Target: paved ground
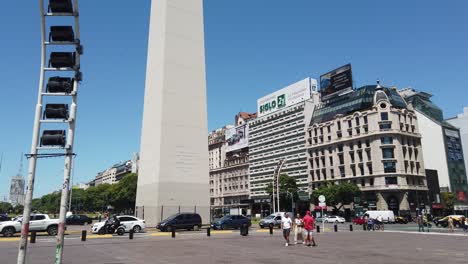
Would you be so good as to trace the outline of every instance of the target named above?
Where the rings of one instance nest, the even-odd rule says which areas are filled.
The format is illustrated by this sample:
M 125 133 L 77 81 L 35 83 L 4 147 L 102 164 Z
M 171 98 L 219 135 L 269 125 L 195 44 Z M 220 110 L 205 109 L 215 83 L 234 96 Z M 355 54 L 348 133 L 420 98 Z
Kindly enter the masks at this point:
M 64 258 L 66 264 L 84 263 L 103 264 L 158 263 L 175 263 L 179 264 L 190 263 L 265 263 L 269 264 L 284 263 L 303 263 L 312 262 L 324 264 L 351 263 L 394 264 L 398 263 L 411 264 L 436 264 L 467 263 L 468 253 L 468 235 L 458 234 L 424 233 L 410 233 L 406 231 L 366 232 L 329 232 L 317 234 L 319 246 L 315 248 L 308 248 L 301 245 L 285 247 L 278 231 L 271 237 L 266 230 L 256 231 L 252 230 L 248 237 L 241 237 L 237 231 L 224 231 L 212 232 L 212 237 L 207 237 L 205 232 L 179 232 L 175 238 L 171 238 L 169 233 L 150 232 L 136 237 L 133 241 L 126 237 L 115 237 L 107 236 L 82 242 L 78 239 L 67 239 Z M 55 250 L 55 245 L 53 239 L 47 239 L 32 245 L 28 248 L 28 263 L 40 264 L 53 263 L 53 257 Z M 17 242 L 0 243 L 0 264 L 16 263 Z

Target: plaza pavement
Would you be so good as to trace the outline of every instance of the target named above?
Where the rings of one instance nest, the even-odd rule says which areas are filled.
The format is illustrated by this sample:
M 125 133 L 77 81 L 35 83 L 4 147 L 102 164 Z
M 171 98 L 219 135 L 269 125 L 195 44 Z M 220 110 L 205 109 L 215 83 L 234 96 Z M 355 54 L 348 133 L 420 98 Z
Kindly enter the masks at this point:
M 410 264 L 436 264 L 467 263 L 468 255 L 468 235 L 442 235 L 435 233 L 414 233 L 403 231 L 373 232 L 328 232 L 317 234 L 318 247 L 305 247 L 301 245 L 285 247 L 280 232 L 275 231 L 272 237 L 265 231 L 256 232 L 252 230 L 247 237 L 240 236 L 238 231 L 231 231 L 213 232 L 211 237 L 207 237 L 205 232 L 195 232 L 178 233 L 175 238 L 171 238 L 169 233 L 151 233 L 144 236 L 136 236 L 134 240 L 129 240 L 127 236 L 121 237 L 103 237 L 82 242 L 78 239 L 70 239 L 66 241 L 64 264 L 119 264 L 142 263 L 175 263 L 179 264 L 218 263 L 265 263 L 269 264 L 282 263 L 314 263 L 327 264 L 350 263 L 395 264 L 399 263 Z M 52 263 L 55 250 L 55 244 L 52 238 L 33 244 L 29 244 L 28 253 L 28 263 L 39 264 Z M 15 263 L 18 243 L 0 243 L 0 264 Z

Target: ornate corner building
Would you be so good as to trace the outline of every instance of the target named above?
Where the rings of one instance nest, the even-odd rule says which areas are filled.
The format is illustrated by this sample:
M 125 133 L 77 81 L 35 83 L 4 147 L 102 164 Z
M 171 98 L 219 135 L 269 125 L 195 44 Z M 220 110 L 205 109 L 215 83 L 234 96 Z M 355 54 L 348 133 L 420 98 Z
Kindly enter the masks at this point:
M 359 88 L 336 101 L 324 103 L 316 108 L 306 132 L 307 165 L 309 189 L 310 194 L 328 182 L 335 184 L 345 181 L 354 183 L 359 186 L 363 193 L 361 203 L 354 203 L 354 209 L 357 213 L 363 210 L 393 210 L 396 215 L 405 215 L 414 212 L 425 204 L 428 191 L 423 161 L 421 142 L 416 114 L 395 89 L 372 85 Z

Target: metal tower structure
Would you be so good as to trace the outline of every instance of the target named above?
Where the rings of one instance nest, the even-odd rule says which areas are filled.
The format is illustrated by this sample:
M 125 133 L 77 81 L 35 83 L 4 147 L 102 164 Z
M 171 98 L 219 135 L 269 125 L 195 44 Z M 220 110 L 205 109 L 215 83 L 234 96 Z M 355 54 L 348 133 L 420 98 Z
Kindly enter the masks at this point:
M 25 201 L 23 216 L 21 238 L 18 255 L 17 264 L 26 264 L 27 245 L 28 239 L 31 208 L 31 203 L 33 195 L 36 166 L 38 158 L 55 157 L 65 157 L 64 170 L 61 199 L 59 225 L 51 233 L 57 233 L 57 243 L 55 263 L 62 263 L 65 222 L 70 186 L 69 182 L 72 169 L 73 147 L 76 118 L 77 99 L 78 85 L 82 78 L 80 67 L 80 60 L 83 50 L 80 40 L 78 0 L 49 0 L 46 8 L 44 0 L 39 0 L 41 23 L 41 61 L 39 87 L 32 138 L 31 153 L 26 155 L 29 159 L 29 163 Z M 72 25 L 51 26 L 47 28 L 49 20 L 53 20 L 54 17 L 70 17 Z M 62 103 L 53 103 L 53 99 Z M 49 49 L 56 50 L 49 53 Z M 45 78 L 49 78 L 46 85 Z

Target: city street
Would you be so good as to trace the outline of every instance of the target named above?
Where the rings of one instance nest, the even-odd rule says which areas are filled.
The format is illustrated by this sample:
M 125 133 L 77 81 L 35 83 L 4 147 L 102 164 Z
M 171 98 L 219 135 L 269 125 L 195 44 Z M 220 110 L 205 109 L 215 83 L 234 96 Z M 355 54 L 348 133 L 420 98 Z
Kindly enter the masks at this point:
M 127 235 L 123 237 L 101 236 L 82 243 L 78 238 L 68 239 L 66 243 L 64 263 L 93 263 L 100 264 L 111 263 L 115 264 L 138 263 L 293 263 L 303 263 L 317 260 L 321 263 L 423 263 L 466 263 L 468 236 L 458 234 L 454 235 L 431 233 L 394 233 L 394 231 L 382 232 L 328 232 L 317 234 L 316 238 L 319 246 L 315 248 L 308 248 L 301 245 L 293 245 L 286 248 L 279 232 L 275 231 L 274 235 L 270 236 L 267 230 L 251 230 L 249 237 L 241 237 L 236 229 L 227 231 L 212 231 L 212 237 L 207 237 L 205 232 L 178 232 L 175 238 L 171 238 L 169 233 L 149 232 L 145 234 L 138 234 L 134 240 L 129 240 Z M 55 245 L 53 237 L 30 245 L 28 251 L 28 263 L 51 263 L 55 250 Z M 16 263 L 17 248 L 18 244 L 13 242 L 0 243 L 0 254 L 3 263 Z

